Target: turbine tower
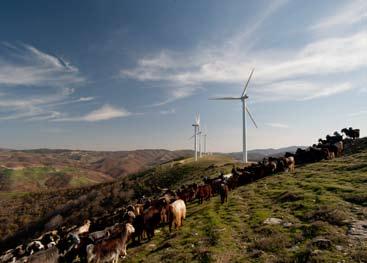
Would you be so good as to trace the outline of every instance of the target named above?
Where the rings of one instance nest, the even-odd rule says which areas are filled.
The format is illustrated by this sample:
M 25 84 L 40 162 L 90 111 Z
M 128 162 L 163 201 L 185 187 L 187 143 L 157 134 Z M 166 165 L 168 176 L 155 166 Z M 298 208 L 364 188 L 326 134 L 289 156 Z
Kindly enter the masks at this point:
M 198 150 L 199 154 L 199 158 L 203 157 L 202 156 L 202 132 L 200 128 L 200 127 L 199 125 L 198 134 L 198 148 L 199 148 Z
M 198 148 L 197 141 L 198 137 L 197 137 L 199 132 L 200 126 L 200 115 L 198 113 L 196 114 L 195 123 L 191 125 L 194 127 L 194 135 L 190 138 L 194 137 L 194 153 L 195 161 L 197 161 L 198 155 L 197 156 Z
M 207 153 L 207 146 L 206 142 L 207 138 L 207 129 L 205 125 L 203 132 L 203 151 L 204 157 Z
M 248 108 L 246 104 L 246 100 L 249 98 L 246 93 L 248 86 L 249 83 L 254 71 L 254 69 L 253 68 L 248 79 L 244 87 L 241 97 L 227 97 L 215 98 L 211 98 L 211 100 L 240 100 L 242 103 L 242 109 L 243 129 L 243 151 L 242 162 L 247 163 L 247 147 L 246 128 L 247 128 L 246 121 L 246 111 L 255 126 L 257 129 L 257 125 Z

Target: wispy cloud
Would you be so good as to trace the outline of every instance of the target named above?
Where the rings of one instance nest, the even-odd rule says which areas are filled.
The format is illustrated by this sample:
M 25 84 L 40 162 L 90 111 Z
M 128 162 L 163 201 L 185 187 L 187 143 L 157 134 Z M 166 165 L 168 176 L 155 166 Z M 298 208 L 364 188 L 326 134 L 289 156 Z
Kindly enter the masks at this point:
M 194 50 L 186 52 L 176 52 L 169 50 L 162 50 L 156 54 L 149 55 L 138 59 L 136 67 L 132 68 L 125 68 L 120 71 L 120 76 L 126 78 L 131 78 L 140 81 L 158 82 L 163 84 L 169 90 L 167 99 L 153 104 L 152 106 L 161 106 L 183 98 L 188 97 L 195 93 L 198 89 L 202 89 L 204 84 L 213 82 L 236 83 L 243 81 L 244 74 L 249 68 L 249 64 L 237 63 L 238 56 L 237 52 L 241 52 L 243 58 L 245 49 L 247 51 L 253 41 L 250 41 L 254 34 L 266 20 L 285 4 L 289 0 L 277 0 L 268 5 L 256 15 L 254 20 L 247 25 L 245 30 L 235 35 L 231 38 L 218 46 L 201 46 Z
M 328 77 L 332 74 L 349 72 L 363 68 L 367 66 L 367 53 L 364 49 L 367 45 L 367 32 L 360 32 L 345 37 L 324 39 L 313 42 L 298 50 L 285 52 L 281 50 L 268 50 L 264 55 L 260 52 L 255 52 L 245 58 L 241 53 L 236 55 L 225 52 L 220 53 L 216 50 L 211 56 L 205 51 L 192 55 L 172 53 L 161 53 L 150 60 L 146 58 L 139 62 L 136 68 L 129 70 L 124 70 L 123 74 L 141 81 L 166 81 L 175 83 L 180 86 L 187 87 L 178 90 L 183 93 L 187 91 L 192 94 L 190 87 L 207 85 L 211 83 L 233 83 L 242 84 L 252 66 L 256 65 L 255 77 L 256 89 L 259 93 L 267 92 L 269 98 L 276 97 L 282 97 L 282 99 L 294 99 L 295 96 L 287 96 L 287 94 L 299 95 L 295 99 L 309 99 L 336 94 L 350 89 L 352 85 L 348 83 L 343 84 L 318 82 L 309 80 L 310 76 L 319 78 Z M 310 97 L 309 93 L 317 90 L 317 94 Z
M 288 128 L 290 127 L 286 124 L 278 123 L 266 123 L 266 125 L 274 128 L 281 128 L 286 129 L 284 128 Z
M 75 90 L 68 88 L 58 89 L 54 94 L 36 94 L 21 98 L 16 98 L 19 96 L 14 96 L 14 94 L 7 94 L 0 99 L 0 120 L 28 119 L 35 120 L 47 119 L 51 118 L 56 115 L 57 111 L 53 110 L 53 106 L 59 102 L 64 100 L 72 94 Z
M 83 116 L 71 117 L 64 117 L 53 120 L 56 121 L 79 121 L 94 122 L 108 120 L 116 118 L 126 117 L 131 115 L 131 113 L 125 109 L 123 108 L 119 108 L 106 104 L 100 108 L 93 111 Z
M 252 66 L 256 68 L 252 85 L 256 85 L 256 89 L 253 89 L 253 93 L 258 100 L 305 100 L 330 96 L 350 90 L 356 86 L 353 77 L 348 77 L 341 83 L 336 80 L 339 74 L 352 73 L 367 68 L 367 31 L 362 31 L 346 34 L 341 37 L 333 37 L 317 38 L 305 45 L 289 49 L 283 48 L 253 50 L 248 53 L 242 40 L 256 31 L 264 20 L 279 8 L 280 4 L 266 12 L 259 24 L 255 24 L 250 31 L 246 30 L 235 36 L 226 44 L 215 47 L 203 47 L 185 52 L 175 52 L 168 50 L 163 50 L 156 54 L 138 59 L 136 67 L 121 70 L 121 76 L 132 78 L 141 81 L 174 83 L 180 92 L 187 92 L 185 97 L 192 95 L 196 91 L 196 87 L 209 87 L 214 83 L 228 84 L 242 86 Z M 170 93 L 170 98 L 154 105 L 160 106 L 181 98 Z
M 94 97 L 80 97 L 78 100 L 78 101 L 83 102 L 91 101 L 95 99 Z
M 0 45 L 0 87 L 5 92 L 1 92 L 0 103 L 0 120 L 12 120 L 21 119 L 31 121 L 37 121 L 54 119 L 59 117 L 63 114 L 55 108 L 65 104 L 76 103 L 84 103 L 93 100 L 93 97 L 82 97 L 78 99 L 73 99 L 72 96 L 75 91 L 75 87 L 85 84 L 86 80 L 79 71 L 79 69 L 68 61 L 57 56 L 46 53 L 30 45 L 24 44 L 20 44 L 14 45 L 3 41 Z M 23 96 L 18 96 L 21 91 Z
M 354 112 L 347 115 L 347 116 L 352 117 L 356 117 L 360 116 L 367 115 L 367 110 L 362 110 L 360 111 Z
M 175 114 L 176 112 L 176 110 L 174 109 L 168 109 L 166 110 L 162 110 L 158 112 L 163 115 Z
M 167 90 L 168 97 L 169 98 L 164 100 L 153 103 L 154 104 L 147 105 L 147 107 L 153 107 L 162 106 L 171 103 L 175 101 L 189 97 L 197 91 L 197 90 L 201 88 L 198 86 L 177 86 Z
M 24 44 L 14 45 L 7 43 L 0 45 L 0 85 L 15 86 L 15 85 L 38 86 L 64 86 L 84 82 L 85 78 L 80 74 L 78 68 L 72 65 L 66 60 L 56 56 L 45 53 L 32 46 Z
M 311 26 L 311 30 L 327 30 L 334 27 L 341 27 L 350 26 L 363 21 L 367 20 L 367 2 L 364 0 L 356 0 L 352 1 L 345 1 L 342 6 L 337 6 L 333 14 L 327 17 L 322 19 L 316 24 Z

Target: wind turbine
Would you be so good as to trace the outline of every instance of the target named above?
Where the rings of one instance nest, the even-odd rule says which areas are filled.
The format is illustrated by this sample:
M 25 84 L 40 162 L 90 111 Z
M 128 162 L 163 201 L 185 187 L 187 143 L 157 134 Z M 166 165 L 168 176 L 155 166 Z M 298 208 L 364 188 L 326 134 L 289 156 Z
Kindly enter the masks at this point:
M 207 149 L 206 145 L 207 146 L 206 142 L 207 136 L 207 130 L 206 126 L 205 126 L 202 132 L 203 132 L 203 151 L 204 157 L 207 153 Z
M 198 148 L 199 154 L 199 158 L 203 157 L 202 156 L 202 130 L 201 130 L 199 125 L 198 134 L 198 146 L 199 150 Z
M 190 138 L 194 137 L 194 143 L 195 161 L 197 161 L 197 149 L 198 151 L 197 143 L 198 135 L 200 127 L 200 116 L 198 113 L 196 114 L 195 123 L 191 125 L 194 127 L 194 135 Z
M 254 71 L 254 69 L 253 68 L 246 83 L 243 91 L 241 97 L 227 97 L 215 98 L 211 98 L 211 100 L 240 100 L 242 103 L 242 108 L 243 128 L 243 152 L 242 161 L 247 164 L 247 147 L 246 128 L 246 112 L 247 112 L 251 120 L 257 129 L 257 125 L 248 108 L 246 104 L 246 100 L 249 98 L 246 93 L 248 86 L 249 83 Z

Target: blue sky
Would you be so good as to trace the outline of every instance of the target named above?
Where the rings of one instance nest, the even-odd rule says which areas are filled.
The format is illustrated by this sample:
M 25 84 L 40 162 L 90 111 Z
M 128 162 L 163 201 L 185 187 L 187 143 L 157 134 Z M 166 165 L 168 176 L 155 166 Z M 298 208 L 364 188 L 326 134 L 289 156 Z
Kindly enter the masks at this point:
M 248 90 L 250 109 L 259 127 L 248 126 L 248 142 L 250 149 L 311 144 L 320 137 L 344 127 L 360 127 L 363 136 L 367 127 L 367 2 L 362 0 L 348 1 L 288 1 L 284 0 L 266 1 L 102 1 L 98 0 L 82 1 L 23 1 L 14 0 L 0 2 L 0 147 L 23 149 L 40 147 L 107 150 L 125 150 L 149 148 L 186 149 L 193 145 L 188 139 L 193 133 L 192 125 L 196 112 L 200 112 L 203 127 L 207 127 L 209 151 L 240 151 L 242 140 L 241 108 L 239 102 L 209 101 L 210 96 L 239 96 L 251 69 L 256 68 Z

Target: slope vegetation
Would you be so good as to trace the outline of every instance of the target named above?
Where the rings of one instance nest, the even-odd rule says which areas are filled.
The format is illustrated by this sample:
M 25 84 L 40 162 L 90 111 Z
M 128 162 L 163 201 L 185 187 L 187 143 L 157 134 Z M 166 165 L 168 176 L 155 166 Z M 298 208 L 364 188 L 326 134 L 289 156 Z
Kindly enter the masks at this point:
M 153 239 L 138 246 L 129 245 L 128 258 L 123 262 L 344 262 L 365 262 L 367 258 L 366 240 L 367 212 L 367 139 L 362 139 L 347 149 L 346 156 L 332 160 L 297 167 L 295 174 L 283 173 L 267 177 L 253 183 L 239 187 L 230 193 L 228 203 L 220 206 L 219 197 L 215 197 L 201 205 L 194 203 L 188 204 L 188 215 L 183 227 L 179 230 L 169 234 L 167 227 L 160 228 Z M 45 231 L 55 215 L 60 215 L 62 225 L 80 224 L 84 218 L 89 218 L 113 212 L 116 208 L 129 203 L 143 194 L 149 196 L 166 187 L 173 189 L 192 182 L 201 182 L 203 175 L 213 176 L 221 172 L 228 173 L 234 165 L 240 166 L 227 156 L 209 156 L 195 162 L 190 158 L 165 163 L 143 172 L 130 175 L 112 182 L 74 189 L 17 196 L 4 200 L 0 200 L 0 206 L 5 211 L 0 211 L 0 225 L 8 227 L 1 229 L 3 240 L 0 246 L 8 245 L 12 247 L 21 240 L 37 236 L 40 232 Z
M 53 190 L 64 188 L 77 187 L 110 181 L 116 178 L 139 172 L 172 160 L 182 158 L 189 155 L 191 151 L 146 150 L 110 152 L 86 151 L 57 150 L 40 149 L 36 150 L 19 151 L 7 150 L 0 151 L 0 192 L 6 192 L 10 193 L 19 192 L 30 192 L 48 190 Z
M 198 162 L 193 162 L 192 158 L 176 160 L 164 163 L 142 172 L 119 178 L 113 181 L 94 185 L 60 190 L 29 192 L 0 192 L 0 248 L 4 247 L 12 247 L 53 227 L 64 225 L 68 226 L 82 223 L 84 219 L 107 214 L 112 213 L 115 209 L 128 204 L 133 200 L 144 195 L 148 196 L 157 193 L 160 188 L 171 187 L 177 187 L 189 182 L 200 182 L 203 175 L 211 176 L 220 172 L 220 171 L 227 172 L 231 170 L 233 163 L 231 158 L 224 156 L 209 156 Z
M 170 234 L 167 227 L 161 228 L 153 240 L 137 247 L 130 247 L 128 262 L 367 262 L 367 233 L 365 229 L 367 225 L 367 149 L 357 146 L 358 152 L 344 157 L 298 167 L 294 174 L 284 173 L 268 177 L 248 185 L 242 186 L 231 192 L 228 203 L 221 205 L 218 196 L 202 205 L 196 203 L 188 204 L 188 215 L 183 228 Z M 360 146 L 366 141 L 361 140 Z

